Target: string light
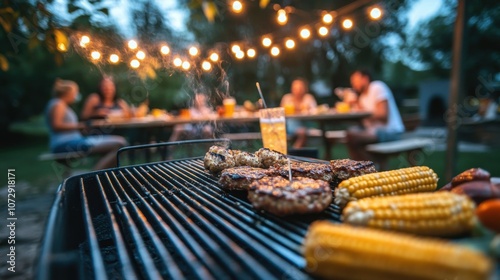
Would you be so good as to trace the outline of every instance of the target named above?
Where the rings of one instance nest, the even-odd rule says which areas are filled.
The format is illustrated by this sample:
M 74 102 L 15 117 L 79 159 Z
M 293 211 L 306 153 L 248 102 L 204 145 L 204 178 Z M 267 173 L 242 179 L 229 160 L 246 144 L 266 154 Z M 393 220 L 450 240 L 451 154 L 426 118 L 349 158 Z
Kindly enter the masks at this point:
M 329 31 L 328 32 L 328 28 L 327 28 L 323 26 L 318 29 L 318 33 L 320 36 L 324 36 L 328 35 Z
M 141 60 L 143 60 L 146 56 L 147 55 L 143 52 L 145 51 L 138 51 L 136 55 L 137 58 Z
M 136 49 L 138 46 L 137 42 L 134 40 L 130 40 L 128 43 L 128 47 L 132 50 Z
M 193 46 L 189 48 L 189 54 L 192 56 L 197 56 L 199 52 L 198 48 L 197 48 L 194 46 Z
M 329 13 L 325 13 L 327 14 L 323 15 L 322 20 L 325 24 L 329 24 L 333 22 L 333 16 Z
M 109 61 L 114 64 L 116 64 L 119 60 L 119 56 L 115 54 L 111 54 L 109 58 Z
M 82 47 L 86 47 L 87 44 L 90 43 L 90 38 L 87 36 L 85 35 L 81 37 L 80 42 L 80 46 Z
M 203 61 L 201 67 L 202 65 L 202 69 L 206 71 L 210 71 L 212 67 L 211 63 L 207 61 Z
M 347 30 L 351 29 L 353 26 L 353 21 L 349 19 L 345 19 L 342 23 L 343 28 Z
M 293 49 L 295 46 L 295 41 L 292 39 L 287 39 L 285 42 L 285 44 L 286 48 L 291 49 Z
M 272 42 L 271 38 L 269 37 L 264 37 L 262 40 L 262 44 L 264 47 L 268 47 L 271 46 Z
M 283 25 L 287 23 L 288 18 L 285 10 L 283 9 L 279 9 L 277 13 L 278 13 L 277 20 L 280 25 Z
M 170 49 L 167 45 L 163 45 L 160 50 L 163 55 L 166 55 L 170 53 Z
M 212 60 L 213 62 L 217 62 L 219 59 L 219 55 L 217 53 L 213 52 L 214 53 L 211 53 L 209 57 L 211 61 Z
M 307 28 L 302 28 L 299 33 L 300 37 L 304 39 L 308 39 L 311 35 L 311 31 Z
M 182 61 L 179 57 L 176 57 L 173 61 L 173 65 L 177 67 L 180 67 L 181 66 L 183 62 Z
M 184 61 L 183 63 L 182 61 L 182 68 L 185 70 L 189 70 L 191 66 L 191 65 L 188 61 Z
M 271 55 L 274 56 L 278 56 L 280 53 L 280 49 L 277 47 L 275 46 L 271 48 Z
M 91 54 L 91 58 L 94 60 L 99 60 L 101 56 L 100 52 L 96 51 L 92 51 Z
M 381 18 L 382 14 L 382 10 L 380 8 L 376 7 L 375 7 L 370 10 L 369 14 L 372 19 L 377 20 Z
M 237 44 L 233 44 L 231 48 L 231 50 L 233 53 L 237 53 L 237 52 L 241 51 L 241 47 Z
M 247 56 L 250 58 L 254 58 L 256 56 L 256 52 L 255 49 L 251 48 L 247 50 Z
M 135 69 L 139 67 L 140 66 L 140 62 L 136 59 L 134 59 L 130 62 L 130 66 Z
M 237 0 L 232 3 L 232 8 L 233 12 L 237 13 L 241 13 L 243 9 L 243 4 L 239 1 Z
M 240 50 L 236 52 L 235 55 L 236 58 L 241 60 L 242 59 L 244 58 L 245 54 L 243 51 Z

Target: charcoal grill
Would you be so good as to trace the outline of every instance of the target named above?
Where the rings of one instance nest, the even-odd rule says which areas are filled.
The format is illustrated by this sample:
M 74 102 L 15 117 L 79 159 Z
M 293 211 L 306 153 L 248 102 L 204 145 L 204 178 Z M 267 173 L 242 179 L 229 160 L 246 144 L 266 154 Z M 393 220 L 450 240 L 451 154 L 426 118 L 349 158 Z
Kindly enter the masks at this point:
M 339 209 L 332 205 L 322 215 L 279 217 L 253 209 L 246 198 L 246 193 L 239 191 L 228 192 L 221 189 L 216 178 L 205 171 L 202 157 L 184 159 L 122 167 L 70 177 L 63 182 L 59 188 L 49 216 L 36 273 L 38 279 L 245 279 L 309 279 L 301 252 L 301 245 L 309 224 L 318 218 L 339 221 Z

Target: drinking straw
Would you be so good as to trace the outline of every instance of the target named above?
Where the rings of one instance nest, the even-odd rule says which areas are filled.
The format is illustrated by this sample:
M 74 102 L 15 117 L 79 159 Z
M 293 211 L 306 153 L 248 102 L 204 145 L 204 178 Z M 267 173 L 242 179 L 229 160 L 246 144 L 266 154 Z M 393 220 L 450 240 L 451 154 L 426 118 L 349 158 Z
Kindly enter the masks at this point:
M 291 167 L 290 158 L 287 158 L 288 162 L 289 172 L 289 181 L 292 182 L 292 174 Z
M 267 108 L 267 106 L 261 90 L 259 82 L 256 82 L 256 86 L 261 97 L 264 107 L 265 108 Z

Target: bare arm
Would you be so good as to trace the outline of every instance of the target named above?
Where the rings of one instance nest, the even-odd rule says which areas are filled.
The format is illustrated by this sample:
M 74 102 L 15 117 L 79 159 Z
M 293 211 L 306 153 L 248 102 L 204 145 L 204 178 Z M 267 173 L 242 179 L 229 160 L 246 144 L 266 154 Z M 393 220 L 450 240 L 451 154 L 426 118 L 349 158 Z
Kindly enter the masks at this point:
M 378 122 L 387 123 L 388 117 L 388 104 L 387 100 L 383 100 L 381 101 L 380 101 L 376 104 L 375 109 L 372 113 L 372 115 L 370 118 L 374 121 Z
M 131 110 L 129 106 L 123 99 L 119 99 L 117 102 L 118 106 L 122 109 L 126 116 L 127 114 L 127 116 L 131 115 Z
M 105 112 L 97 112 L 93 109 L 98 105 L 99 101 L 99 98 L 97 94 L 93 93 L 94 94 L 89 95 L 86 100 L 82 110 L 81 117 L 84 120 L 91 119 L 89 118 L 96 117 L 101 117 L 105 116 L 102 114 Z
M 58 102 L 58 103 L 54 105 L 51 112 L 50 111 L 52 129 L 58 132 L 71 131 L 85 128 L 84 127 L 84 124 L 80 123 L 70 123 L 64 122 L 64 116 L 68 106 L 61 102 Z

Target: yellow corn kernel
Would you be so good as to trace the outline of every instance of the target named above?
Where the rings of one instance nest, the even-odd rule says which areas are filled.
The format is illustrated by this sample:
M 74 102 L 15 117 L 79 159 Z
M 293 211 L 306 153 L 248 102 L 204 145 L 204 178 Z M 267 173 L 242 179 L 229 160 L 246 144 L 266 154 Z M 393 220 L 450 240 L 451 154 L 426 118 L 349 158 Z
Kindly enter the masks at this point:
M 431 193 L 423 193 L 381 197 L 372 197 L 350 202 L 343 210 L 342 215 L 343 222 L 354 225 L 386 229 L 417 234 L 431 236 L 454 236 L 469 232 L 472 228 L 475 221 L 474 210 L 475 206 L 473 201 L 466 196 L 448 192 L 433 192 Z
M 343 279 L 360 280 L 371 279 L 375 280 L 390 279 L 411 279 L 440 280 L 445 279 L 464 280 L 472 279 L 477 280 L 488 279 L 492 271 L 492 262 L 482 254 L 471 249 L 437 239 L 417 237 L 410 235 L 373 229 L 354 227 L 343 224 L 335 224 L 324 221 L 318 221 L 311 225 L 304 241 L 304 256 L 306 260 L 306 270 L 316 276 L 327 279 Z
M 412 167 L 389 171 L 373 173 L 351 178 L 341 182 L 335 191 L 334 204 L 344 207 L 348 202 L 367 197 L 396 195 L 408 193 L 427 192 L 436 190 L 438 180 L 437 175 L 433 170 L 425 166 Z

